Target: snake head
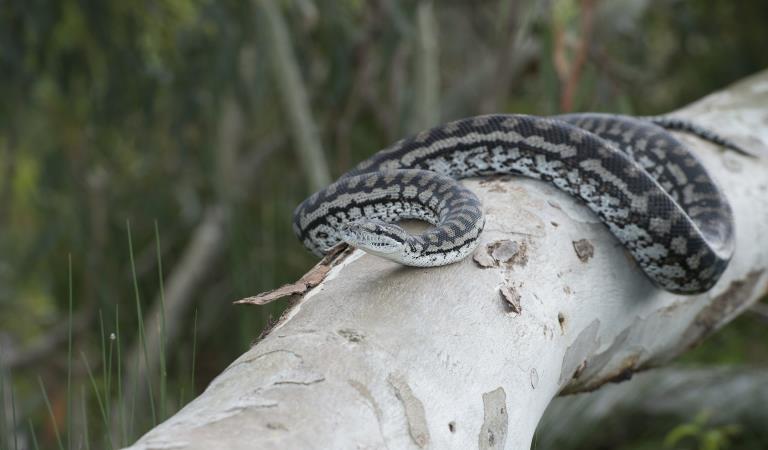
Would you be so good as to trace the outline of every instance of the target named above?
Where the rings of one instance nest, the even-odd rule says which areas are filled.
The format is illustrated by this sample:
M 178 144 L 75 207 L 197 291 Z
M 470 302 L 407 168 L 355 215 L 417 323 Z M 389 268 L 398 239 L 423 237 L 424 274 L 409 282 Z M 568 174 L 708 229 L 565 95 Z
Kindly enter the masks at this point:
M 393 259 L 397 260 L 396 255 L 403 252 L 408 235 L 402 228 L 397 225 L 388 223 L 375 219 L 363 219 L 350 223 L 344 224 L 341 229 L 341 239 L 350 245 L 363 250 L 369 253 L 389 259 Z

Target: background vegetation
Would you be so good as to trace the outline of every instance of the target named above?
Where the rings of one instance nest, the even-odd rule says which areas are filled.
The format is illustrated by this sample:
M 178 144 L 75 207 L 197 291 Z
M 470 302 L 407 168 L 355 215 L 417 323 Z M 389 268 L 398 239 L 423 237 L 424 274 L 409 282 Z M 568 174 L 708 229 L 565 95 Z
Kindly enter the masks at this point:
M 515 112 L 546 115 L 569 110 L 591 110 L 650 115 L 671 110 L 768 66 L 765 38 L 768 4 L 763 0 L 485 0 L 481 1 L 375 0 L 144 0 L 104 2 L 87 0 L 13 0 L 0 3 L 0 376 L 0 448 L 114 448 L 131 442 L 186 403 L 253 342 L 285 305 L 234 308 L 230 302 L 294 280 L 315 262 L 291 235 L 291 210 L 308 194 L 366 156 L 410 132 L 450 119 L 488 112 Z M 699 416 L 673 421 L 652 417 L 615 423 L 577 448 L 658 448 L 666 443 L 671 448 L 766 448 L 766 432 L 744 424 L 710 425 Z M 766 318 L 755 309 L 680 362 L 689 366 L 767 365 Z M 713 429 L 727 437 L 712 447 L 702 436 Z

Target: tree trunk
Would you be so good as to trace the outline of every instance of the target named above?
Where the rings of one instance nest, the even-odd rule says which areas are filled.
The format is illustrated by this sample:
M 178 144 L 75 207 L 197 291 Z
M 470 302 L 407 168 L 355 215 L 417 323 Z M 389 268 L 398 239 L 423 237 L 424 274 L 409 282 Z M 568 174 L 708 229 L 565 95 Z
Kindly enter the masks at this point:
M 751 305 L 768 290 L 768 121 L 768 71 L 726 89 L 675 113 L 713 129 L 760 155 L 753 158 L 683 135 L 721 185 L 733 205 L 737 232 L 735 256 L 722 278 L 710 292 L 694 296 L 676 296 L 653 286 L 606 228 L 579 202 L 545 183 L 513 177 L 465 181 L 485 204 L 487 222 L 481 246 L 474 256 L 454 265 L 428 269 L 411 269 L 356 251 L 340 258 L 319 284 L 306 282 L 311 287 L 263 340 L 231 364 L 200 396 L 175 415 L 143 436 L 132 448 L 397 449 L 529 448 L 535 429 L 547 406 L 557 394 L 594 390 L 607 382 L 627 379 L 637 371 L 664 364 L 696 344 Z

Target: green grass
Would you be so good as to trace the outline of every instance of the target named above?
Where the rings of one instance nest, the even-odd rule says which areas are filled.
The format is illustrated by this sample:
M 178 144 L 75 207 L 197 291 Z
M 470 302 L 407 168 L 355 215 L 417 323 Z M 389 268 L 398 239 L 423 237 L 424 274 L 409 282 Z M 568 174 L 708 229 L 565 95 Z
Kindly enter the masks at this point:
M 147 370 L 150 366 L 149 362 L 148 355 L 142 309 L 135 264 L 130 221 L 126 220 L 130 261 L 135 297 L 136 310 L 138 321 L 138 337 L 143 351 L 145 362 L 145 366 Z M 155 401 L 151 382 L 147 383 L 152 422 L 153 426 L 157 424 L 157 415 L 155 405 Z M 151 374 L 147 373 L 148 377 Z
M 125 398 L 123 387 L 123 370 L 126 364 L 140 362 L 123 360 L 119 307 L 115 304 L 114 321 L 114 331 L 108 333 L 102 309 L 98 313 L 98 321 L 100 341 L 99 356 L 102 371 L 94 370 L 85 351 L 79 350 L 80 363 L 85 370 L 88 379 L 78 385 L 73 376 L 76 361 L 73 356 L 75 348 L 73 328 L 75 294 L 73 284 L 73 270 L 72 255 L 68 256 L 67 342 L 66 381 L 66 411 L 65 426 L 60 429 L 61 419 L 57 418 L 42 376 L 36 378 L 56 442 L 55 446 L 60 450 L 78 448 L 103 448 L 114 449 L 129 445 L 143 429 L 136 429 L 137 422 L 136 395 L 129 399 Z M 148 425 L 154 426 L 174 412 L 168 410 L 168 379 L 166 319 L 160 232 L 156 221 L 154 227 L 161 315 L 159 353 L 159 373 L 148 374 L 159 386 L 158 398 L 153 391 L 153 382 L 147 382 L 151 420 Z M 17 420 L 16 395 L 10 370 L 0 374 L 0 406 L 10 399 L 12 417 L 7 417 L 6 407 L 0 409 L 0 449 L 18 450 L 20 446 Z M 126 221 L 126 230 L 137 320 L 136 333 L 145 365 L 149 368 L 149 362 L 140 293 L 133 248 L 133 239 L 130 222 Z M 194 394 L 197 345 L 198 312 L 195 308 L 193 323 L 190 387 L 188 391 Z M 31 448 L 40 449 L 39 435 L 30 416 L 27 420 Z M 80 407 L 76 413 L 83 420 L 75 430 L 74 393 L 79 386 Z M 96 402 L 98 421 L 89 420 L 89 402 Z M 178 409 L 186 402 L 184 391 L 180 388 Z M 140 427 L 144 427 L 148 424 L 141 420 Z M 7 383 L 11 388 L 5 389 Z
M 105 429 L 109 431 L 110 423 L 107 411 L 105 407 L 105 401 L 103 401 L 98 387 L 92 371 L 85 354 L 81 352 L 81 357 L 86 368 L 88 376 L 100 410 L 104 423 Z M 106 433 L 110 448 L 115 448 L 111 435 L 111 433 Z
M 16 420 L 17 416 L 15 394 L 13 387 L 13 380 L 10 368 L 6 374 L 0 372 L 0 419 L 3 423 L 0 423 L 0 448 L 5 448 L 17 450 L 19 446 L 17 432 L 17 424 Z M 6 429 L 8 420 L 5 404 L 7 394 L 9 397 L 11 408 L 11 430 Z M 11 388 L 6 394 L 6 381 Z
M 17 426 L 16 417 L 17 417 L 15 397 L 15 393 L 13 389 L 10 390 L 11 402 L 12 424 L 13 429 L 13 433 L 14 450 L 18 450 L 18 436 L 16 432 Z M 9 371 L 9 380 L 12 379 Z

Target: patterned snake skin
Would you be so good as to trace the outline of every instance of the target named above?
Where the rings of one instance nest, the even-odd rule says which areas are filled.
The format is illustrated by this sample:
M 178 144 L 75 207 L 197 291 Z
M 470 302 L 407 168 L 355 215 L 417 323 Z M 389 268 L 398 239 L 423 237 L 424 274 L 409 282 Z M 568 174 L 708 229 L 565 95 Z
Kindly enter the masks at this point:
M 685 121 L 662 117 L 638 118 L 605 114 L 587 113 L 546 118 L 521 115 L 486 115 L 450 122 L 402 140 L 368 158 L 331 185 L 306 199 L 294 212 L 294 231 L 307 248 L 319 255 L 343 241 L 374 254 L 411 266 L 438 266 L 461 260 L 475 249 L 485 221 L 479 199 L 455 179 L 496 174 L 515 174 L 547 181 L 584 202 L 630 252 L 643 271 L 657 285 L 674 293 L 691 294 L 706 291 L 715 284 L 729 262 L 733 249 L 733 220 L 728 202 L 696 157 L 663 127 L 691 132 L 711 141 L 739 150 L 736 146 L 712 132 Z M 416 236 L 391 223 L 403 219 L 421 219 L 435 226 Z

